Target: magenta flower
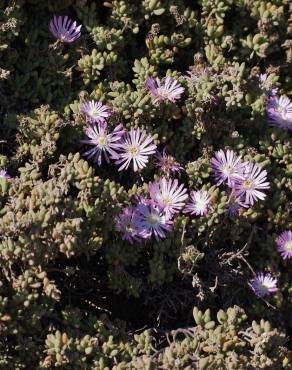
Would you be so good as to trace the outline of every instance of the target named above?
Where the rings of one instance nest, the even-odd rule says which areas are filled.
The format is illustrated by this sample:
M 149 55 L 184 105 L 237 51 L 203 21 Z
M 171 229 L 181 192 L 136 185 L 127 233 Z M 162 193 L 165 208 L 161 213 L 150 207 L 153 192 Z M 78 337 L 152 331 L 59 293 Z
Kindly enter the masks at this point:
M 145 167 L 148 162 L 148 159 L 151 154 L 155 153 L 157 145 L 153 144 L 153 140 L 151 136 L 147 135 L 146 131 L 141 131 L 139 128 L 135 129 L 131 128 L 130 132 L 125 135 L 120 147 L 120 159 L 116 161 L 117 164 L 121 164 L 119 171 L 123 170 L 128 168 L 131 163 L 133 164 L 133 168 L 135 172 Z
M 67 43 L 71 43 L 77 40 L 81 35 L 80 28 L 81 30 L 81 25 L 77 26 L 77 24 L 74 20 L 74 22 L 66 16 L 58 16 L 54 15 L 53 19 L 50 21 L 49 25 L 49 29 L 52 34 L 59 40 L 62 42 Z
M 272 277 L 270 273 L 258 273 L 250 282 L 250 286 L 256 295 L 258 297 L 262 298 L 275 292 L 278 290 L 277 285 L 277 279 Z
M 180 96 L 184 93 L 184 88 L 174 78 L 167 76 L 163 85 L 159 78 L 155 78 L 148 77 L 146 82 L 146 86 L 148 90 L 149 90 L 153 97 L 153 102 L 156 106 L 162 101 L 169 101 L 174 103 L 182 97 Z
M 276 96 L 273 96 L 268 100 L 267 109 L 266 109 L 270 124 L 273 126 L 276 126 L 282 129 L 285 129 L 292 130 L 292 103 L 289 98 L 285 96 L 281 96 L 280 98 Z
M 117 151 L 120 147 L 121 143 L 121 139 L 124 133 L 123 125 L 119 124 L 111 133 L 108 132 L 107 123 L 99 123 L 96 125 L 90 125 L 85 129 L 85 133 L 89 139 L 80 141 L 83 143 L 94 147 L 88 150 L 84 154 L 88 159 L 93 158 L 94 162 L 101 166 L 102 160 L 102 156 L 104 156 L 107 163 L 109 164 L 110 158 L 116 160 L 120 157 Z
M 238 197 L 242 199 L 246 206 L 250 205 L 251 207 L 258 199 L 263 200 L 265 199 L 266 195 L 262 190 L 269 189 L 270 187 L 269 182 L 267 182 L 267 171 L 262 169 L 261 167 L 256 164 L 251 164 L 253 163 L 248 162 L 245 166 L 243 177 L 236 179 L 234 186 L 235 193 Z
M 188 198 L 187 190 L 185 189 L 183 185 L 179 185 L 178 180 L 174 179 L 174 180 L 170 179 L 162 178 L 159 182 L 149 183 L 149 193 L 152 200 L 166 215 L 169 218 L 174 214 L 180 211 L 183 207 L 185 203 L 184 201 Z
M 93 100 L 85 102 L 81 104 L 81 112 L 84 113 L 87 119 L 90 123 L 94 123 L 96 122 L 101 123 L 105 122 L 108 117 L 112 114 L 108 106 L 105 105 L 100 101 L 97 102 Z
M 201 216 L 205 215 L 209 212 L 210 208 L 210 204 L 211 198 L 207 191 L 201 191 L 203 190 L 199 191 L 192 191 L 190 194 L 191 201 L 187 204 L 184 211 L 185 213 L 189 213 L 193 215 Z
M 165 214 L 158 206 L 152 205 L 139 204 L 136 209 L 136 214 L 134 219 L 134 223 L 135 227 L 138 231 L 140 236 L 146 239 L 151 237 L 152 234 L 158 240 L 166 237 L 166 232 L 172 230 L 172 223 Z
M 234 185 L 235 180 L 242 178 L 242 174 L 244 169 L 245 164 L 241 162 L 241 156 L 237 156 L 232 150 L 227 150 L 226 153 L 222 150 L 220 150 L 215 153 L 215 157 L 211 158 L 211 163 L 213 174 L 218 185 L 225 181 L 227 181 L 228 186 L 231 187 Z
M 11 179 L 11 178 L 10 174 L 9 176 L 6 170 L 2 169 L 1 171 L 0 169 L 0 178 L 5 178 L 7 180 Z
M 283 232 L 282 232 L 280 236 L 276 239 L 277 246 L 280 253 L 283 259 L 288 259 L 292 258 L 292 231 L 288 230 L 287 230 Z
M 165 148 L 164 148 L 162 152 L 163 153 L 158 152 L 156 153 L 155 158 L 156 159 L 155 163 L 156 167 L 157 167 L 169 177 L 171 173 L 175 174 L 175 172 L 180 173 L 183 168 L 175 159 L 175 158 L 170 155 L 168 155 Z
M 141 240 L 137 230 L 134 224 L 134 220 L 136 212 L 135 208 L 131 207 L 127 207 L 123 209 L 122 209 L 121 213 L 115 218 L 115 226 L 116 230 L 122 233 L 122 239 L 128 241 L 129 241 L 132 245 L 135 240 L 137 242 Z

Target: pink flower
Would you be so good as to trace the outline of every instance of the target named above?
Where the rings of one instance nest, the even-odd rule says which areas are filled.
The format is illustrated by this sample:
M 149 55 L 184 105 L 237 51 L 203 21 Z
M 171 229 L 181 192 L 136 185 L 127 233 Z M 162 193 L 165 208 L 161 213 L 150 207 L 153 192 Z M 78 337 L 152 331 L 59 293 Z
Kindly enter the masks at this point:
M 269 182 L 267 182 L 267 171 L 262 169 L 261 167 L 256 164 L 251 164 L 253 163 L 248 162 L 245 167 L 244 173 L 242 178 L 236 179 L 234 186 L 235 193 L 238 197 L 242 199 L 246 206 L 250 205 L 252 206 L 258 200 L 265 200 L 266 194 L 262 191 L 270 188 Z
M 183 168 L 175 159 L 175 158 L 170 155 L 169 156 L 166 152 L 166 151 L 165 147 L 162 152 L 163 153 L 158 152 L 156 153 L 155 158 L 156 159 L 155 163 L 156 167 L 157 167 L 168 176 L 172 173 L 180 173 Z
M 219 185 L 223 182 L 227 181 L 228 186 L 231 187 L 233 186 L 235 180 L 242 177 L 242 173 L 244 168 L 244 163 L 241 162 L 241 157 L 236 155 L 232 150 L 227 150 L 226 153 L 222 150 L 219 150 L 211 160 L 211 164 L 214 177 L 217 182 L 217 185 Z
M 96 122 L 101 123 L 105 122 L 108 117 L 112 114 L 108 106 L 105 105 L 100 101 L 97 102 L 93 100 L 82 103 L 81 110 L 83 112 L 90 123 L 94 123 Z
M 122 233 L 122 239 L 123 239 L 130 242 L 131 244 L 135 241 L 137 242 L 141 241 L 138 230 L 137 229 L 134 224 L 134 220 L 136 213 L 136 209 L 132 207 L 125 207 L 127 208 L 123 208 L 119 215 L 115 218 L 115 226 L 116 230 Z
M 165 213 L 167 217 L 171 217 L 171 215 L 176 213 L 180 211 L 183 207 L 188 196 L 187 191 L 182 184 L 180 186 L 177 179 L 173 179 L 175 180 L 163 178 L 158 182 L 150 183 L 148 187 L 149 189 L 150 197 L 154 203 L 162 209 Z
M 139 233 L 139 236 L 146 238 L 150 238 L 152 234 L 153 234 L 157 241 L 158 240 L 166 237 L 166 232 L 171 231 L 172 229 L 172 223 L 165 214 L 158 206 L 152 205 L 139 204 L 136 208 L 136 214 L 134 220 L 134 224 Z
M 250 281 L 250 285 L 256 296 L 261 298 L 276 292 L 278 290 L 277 285 L 277 279 L 272 277 L 270 273 L 259 273 Z
M 162 101 L 166 101 L 175 102 L 180 99 L 185 89 L 173 78 L 168 76 L 163 84 L 161 82 L 159 78 L 155 78 L 148 77 L 146 82 L 146 86 L 152 95 L 153 97 L 153 102 L 156 106 Z
M 147 135 L 145 131 L 141 131 L 139 128 L 135 129 L 131 128 L 130 132 L 125 135 L 119 149 L 120 152 L 119 157 L 121 158 L 116 161 L 117 164 L 121 164 L 119 171 L 126 169 L 132 164 L 135 172 L 145 167 L 148 162 L 149 156 L 156 152 L 156 147 L 151 136 Z
M 186 205 L 185 210 L 184 212 L 187 213 L 194 214 L 198 216 L 202 216 L 207 214 L 208 213 L 210 209 L 210 205 L 211 197 L 208 193 L 207 191 L 201 191 L 203 190 L 199 191 L 192 191 L 190 195 L 191 201 Z
M 71 43 L 75 41 L 79 38 L 81 34 L 80 29 L 81 29 L 81 25 L 77 26 L 76 22 L 71 22 L 73 21 L 67 17 L 69 16 L 58 16 L 54 15 L 53 19 L 50 21 L 49 25 L 49 29 L 52 34 L 58 39 L 62 42 L 67 43 Z
M 110 133 L 108 130 L 106 123 L 99 123 L 96 125 L 90 125 L 85 129 L 85 133 L 89 139 L 80 141 L 83 143 L 93 147 L 87 151 L 83 154 L 88 157 L 88 159 L 92 158 L 100 166 L 102 162 L 102 156 L 106 157 L 105 158 L 106 162 L 110 161 L 109 157 L 112 159 L 117 160 L 119 157 L 118 150 L 120 147 L 120 142 L 124 132 L 123 126 L 120 124 Z
M 276 239 L 277 246 L 280 253 L 283 259 L 288 259 L 292 258 L 292 231 L 288 230 L 287 230 L 283 232 L 282 232 L 280 236 Z
M 269 121 L 272 126 L 276 126 L 282 129 L 292 130 L 292 103 L 288 97 L 284 96 L 276 97 L 278 96 L 273 96 L 268 100 L 267 109 L 267 113 L 269 120 Z
M 9 176 L 6 170 L 2 169 L 1 171 L 0 169 L 0 179 L 1 177 L 6 179 L 7 180 L 11 179 L 11 176 Z

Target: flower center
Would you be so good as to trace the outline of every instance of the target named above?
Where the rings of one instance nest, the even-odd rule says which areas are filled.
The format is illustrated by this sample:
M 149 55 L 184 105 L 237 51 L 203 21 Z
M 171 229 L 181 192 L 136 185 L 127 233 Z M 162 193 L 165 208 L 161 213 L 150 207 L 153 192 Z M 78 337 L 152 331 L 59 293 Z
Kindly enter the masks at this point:
M 264 295 L 269 292 L 269 290 L 267 286 L 263 284 L 260 284 L 258 288 L 259 290 L 262 294 L 263 295 Z
M 206 202 L 202 199 L 198 199 L 196 203 L 197 208 L 201 210 L 204 209 L 205 209 L 206 205 Z
M 171 205 L 172 203 L 172 199 L 168 197 L 164 197 L 166 198 L 162 198 L 162 203 L 166 205 Z
M 106 147 L 107 145 L 107 137 L 105 136 L 100 136 L 97 141 L 100 146 L 102 147 Z
M 231 174 L 232 170 L 232 166 L 228 165 L 225 165 L 223 168 L 223 172 L 226 176 L 227 175 Z
M 128 153 L 133 157 L 138 155 L 139 153 L 139 149 L 135 146 L 129 146 L 128 149 Z
M 89 116 L 94 117 L 98 117 L 99 116 L 99 112 L 96 108 L 92 108 L 89 112 Z
M 171 168 L 173 165 L 174 161 L 173 159 L 169 157 L 169 158 L 166 159 L 164 163 L 165 168 Z
M 163 99 L 167 99 L 168 95 L 168 91 L 165 90 L 165 88 L 161 87 L 157 89 L 158 95 Z
M 125 229 L 128 233 L 132 233 L 134 230 L 131 224 L 130 223 L 125 225 Z
M 285 243 L 285 249 L 291 251 L 292 251 L 292 241 L 289 241 Z
M 156 225 L 160 220 L 160 219 L 159 215 L 155 214 L 149 214 L 147 217 L 147 219 L 148 223 L 152 225 Z
M 251 189 L 253 186 L 253 181 L 249 179 L 248 179 L 244 181 L 243 185 L 245 189 Z

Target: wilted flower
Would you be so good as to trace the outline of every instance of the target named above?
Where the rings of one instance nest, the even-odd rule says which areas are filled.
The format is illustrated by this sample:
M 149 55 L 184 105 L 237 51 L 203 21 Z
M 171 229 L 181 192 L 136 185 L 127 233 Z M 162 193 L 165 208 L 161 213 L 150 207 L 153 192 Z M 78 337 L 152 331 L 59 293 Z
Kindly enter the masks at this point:
M 175 159 L 175 158 L 170 155 L 168 155 L 165 148 L 164 148 L 162 152 L 163 153 L 158 152 L 156 153 L 155 158 L 156 159 L 155 164 L 158 168 L 168 176 L 172 173 L 180 173 L 183 168 Z
M 162 84 L 159 78 L 155 78 L 148 77 L 146 82 L 146 86 L 154 98 L 153 103 L 157 105 L 158 104 L 162 101 L 168 101 L 166 100 L 173 102 L 173 103 L 180 99 L 184 91 L 184 88 L 173 78 L 168 76 L 167 78 L 166 76 L 165 82 Z
M 105 122 L 107 118 L 111 115 L 111 112 L 108 106 L 105 105 L 100 101 L 97 102 L 93 100 L 85 102 L 81 104 L 81 112 L 84 113 L 89 122 L 92 123 L 96 122 L 101 123 Z
M 135 129 L 131 128 L 130 132 L 125 135 L 120 147 L 120 159 L 115 162 L 118 164 L 123 164 L 119 167 L 119 171 L 123 170 L 128 168 L 132 161 L 133 164 L 133 168 L 135 172 L 145 167 L 148 161 L 148 157 L 156 151 L 156 146 L 153 142 L 152 136 L 147 135 L 146 131 L 142 131 L 139 129 Z
M 211 163 L 213 174 L 218 185 L 227 180 L 228 186 L 232 187 L 236 179 L 242 178 L 242 174 L 245 164 L 241 162 L 241 156 L 237 156 L 232 150 L 227 150 L 226 153 L 222 150 L 220 150 L 215 153 L 215 157 L 211 158 Z
M 240 198 L 236 196 L 233 190 L 232 190 L 229 195 L 228 203 L 226 204 L 227 214 L 230 218 L 238 216 L 241 209 L 242 211 L 243 207 L 243 206 L 247 207 Z
M 272 277 L 270 273 L 259 273 L 250 281 L 250 285 L 256 296 L 261 298 L 271 294 L 277 291 L 278 290 L 277 285 L 277 279 Z
M 152 234 L 153 234 L 157 241 L 158 240 L 166 237 L 166 232 L 172 230 L 171 222 L 165 214 L 158 206 L 152 205 L 139 204 L 136 209 L 136 214 L 134 220 L 134 224 L 136 228 L 139 232 L 139 235 L 144 238 L 150 238 Z
M 273 96 L 268 100 L 267 107 L 267 114 L 271 125 L 274 126 L 284 129 L 292 130 L 292 103 L 289 98 L 285 96 L 277 97 L 278 96 Z
M 49 29 L 52 34 L 58 39 L 62 42 L 67 43 L 71 43 L 78 39 L 79 38 L 81 34 L 80 29 L 81 29 L 81 25 L 77 26 L 77 25 L 76 21 L 72 22 L 73 21 L 67 17 L 69 16 L 57 16 L 55 15 L 49 24 Z
M 115 226 L 116 230 L 122 233 L 122 239 L 129 241 L 131 244 L 135 241 L 140 241 L 140 236 L 139 238 L 138 232 L 135 226 L 133 221 L 136 213 L 135 208 L 131 207 L 125 207 L 127 208 L 123 208 L 119 215 L 115 218 Z
M 270 187 L 269 182 L 267 182 L 267 171 L 262 169 L 261 167 L 256 164 L 253 164 L 249 162 L 245 166 L 243 177 L 236 179 L 234 187 L 235 193 L 238 197 L 242 199 L 246 206 L 250 205 L 252 206 L 258 199 L 263 200 L 265 199 L 266 195 L 262 190 L 269 189 Z
M 210 204 L 211 198 L 207 191 L 193 191 L 190 193 L 190 197 L 191 201 L 186 205 L 184 212 L 189 213 L 193 215 L 200 215 L 202 216 L 207 214 L 210 208 Z
M 211 76 L 211 73 L 210 68 L 206 67 L 201 67 L 200 69 L 195 72 L 189 71 L 185 72 L 188 74 L 185 77 L 188 82 L 192 84 L 193 83 L 195 83 L 204 78 Z M 214 73 L 212 73 L 212 76 L 218 76 Z
M 123 126 L 120 124 L 110 133 L 108 132 L 107 123 L 99 123 L 96 125 L 92 125 L 88 126 L 85 130 L 85 134 L 88 136 L 89 140 L 82 140 L 81 142 L 88 145 L 94 146 L 83 154 L 88 157 L 88 159 L 92 158 L 100 166 L 102 162 L 102 155 L 104 155 L 106 161 L 109 162 L 110 161 L 109 157 L 112 159 L 116 160 L 120 157 L 117 151 L 120 147 L 120 142 L 124 132 Z
M 154 203 L 160 207 L 165 213 L 169 218 L 173 214 L 179 212 L 183 207 L 188 196 L 187 191 L 182 184 L 180 186 L 177 179 L 173 179 L 175 180 L 163 178 L 158 182 L 150 183 L 148 187 L 150 196 Z
M 268 75 L 266 74 L 259 74 L 258 76 L 259 82 L 259 86 L 261 90 L 266 93 L 266 95 L 271 97 L 276 95 L 278 91 L 278 88 L 273 87 Z
M 292 258 L 292 231 L 288 230 L 290 231 L 284 231 L 276 240 L 277 246 L 280 253 L 283 259 L 288 259 Z
M 8 179 L 6 180 L 11 179 L 11 176 L 9 176 L 6 170 L 2 169 L 0 171 L 0 179 L 1 177 L 6 179 Z

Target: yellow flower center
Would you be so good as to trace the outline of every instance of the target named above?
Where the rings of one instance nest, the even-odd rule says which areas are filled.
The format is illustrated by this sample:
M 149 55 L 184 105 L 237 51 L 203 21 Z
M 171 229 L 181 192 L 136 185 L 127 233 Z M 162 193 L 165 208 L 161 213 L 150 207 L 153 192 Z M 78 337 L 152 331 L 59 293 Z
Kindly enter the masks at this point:
M 163 204 L 167 205 L 171 205 L 172 201 L 172 199 L 168 197 L 166 197 L 162 199 Z
M 105 136 L 100 136 L 98 140 L 98 144 L 103 147 L 105 147 L 107 144 L 107 137 Z
M 128 149 L 128 153 L 132 155 L 133 156 L 135 156 L 139 154 L 139 149 L 135 146 L 129 146 Z
M 289 241 L 285 243 L 285 249 L 291 251 L 292 249 L 292 241 Z
M 149 222 L 152 225 L 154 225 L 158 223 L 160 218 L 159 217 L 157 214 L 149 214 L 147 217 L 148 224 Z
M 253 185 L 253 181 L 251 180 L 245 180 L 243 184 L 244 188 L 247 189 L 251 189 Z

